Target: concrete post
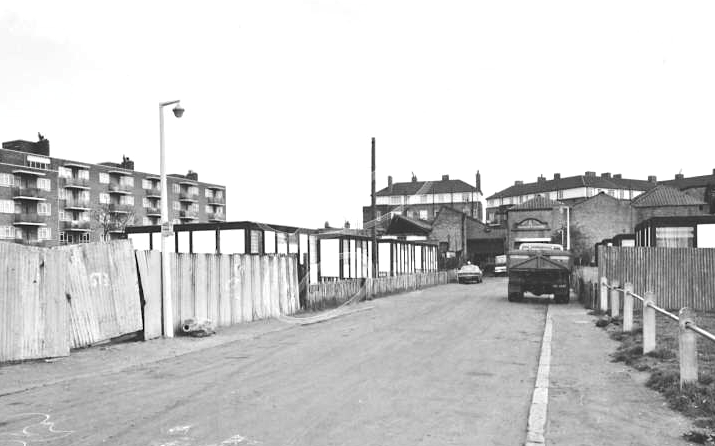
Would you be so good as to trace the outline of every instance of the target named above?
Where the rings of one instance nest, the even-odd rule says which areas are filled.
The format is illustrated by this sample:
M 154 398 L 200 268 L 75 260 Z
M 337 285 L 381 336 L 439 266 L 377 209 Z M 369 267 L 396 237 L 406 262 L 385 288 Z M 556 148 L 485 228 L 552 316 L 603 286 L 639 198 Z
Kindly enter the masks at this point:
M 655 310 L 648 304 L 656 304 L 654 292 L 646 292 L 644 298 L 645 300 L 643 304 L 643 352 L 644 354 L 654 350 L 656 346 L 656 317 Z
M 692 309 L 685 307 L 680 310 L 679 315 L 679 352 L 680 374 L 680 387 L 683 388 L 684 384 L 695 383 L 698 379 L 697 344 L 697 334 L 693 331 L 686 328 L 687 324 L 695 324 L 695 315 Z
M 600 280 L 600 296 L 599 303 L 601 311 L 606 312 L 608 311 L 608 290 L 607 286 L 608 282 L 606 277 L 604 275 Z
M 614 280 L 611 284 L 613 288 L 610 291 L 610 307 L 611 317 L 618 317 L 620 310 L 620 298 L 619 294 L 621 292 L 614 288 L 618 288 L 620 284 L 618 280 Z
M 632 331 L 633 327 L 633 311 L 634 299 L 632 294 L 634 288 L 632 283 L 626 282 L 624 286 L 623 313 L 623 331 L 628 332 Z

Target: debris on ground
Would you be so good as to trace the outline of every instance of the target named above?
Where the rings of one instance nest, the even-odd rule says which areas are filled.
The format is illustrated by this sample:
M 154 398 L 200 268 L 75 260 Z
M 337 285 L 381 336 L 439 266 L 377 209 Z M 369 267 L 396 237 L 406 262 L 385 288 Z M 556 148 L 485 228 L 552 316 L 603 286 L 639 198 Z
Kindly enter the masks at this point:
M 197 337 L 204 337 L 209 336 L 216 333 L 215 327 L 212 321 L 206 319 L 204 320 L 200 320 L 191 318 L 185 320 L 182 325 L 182 331 L 186 334 L 190 336 Z

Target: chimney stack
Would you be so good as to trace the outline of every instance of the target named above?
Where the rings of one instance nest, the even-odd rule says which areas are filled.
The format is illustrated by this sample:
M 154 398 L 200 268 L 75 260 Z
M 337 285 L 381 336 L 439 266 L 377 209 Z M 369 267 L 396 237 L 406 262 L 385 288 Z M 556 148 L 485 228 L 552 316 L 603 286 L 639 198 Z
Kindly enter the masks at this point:
M 413 172 L 412 176 L 412 180 L 413 184 L 415 182 L 417 182 L 417 178 L 415 174 Z
M 545 182 L 546 180 L 546 179 L 543 175 L 539 175 L 541 176 L 537 177 L 537 181 L 538 183 Z
M 657 183 L 657 177 L 654 175 L 650 175 L 652 176 L 648 176 L 648 182 L 655 183 Z
M 195 172 L 191 170 L 189 170 L 186 176 L 186 178 L 191 180 L 198 181 L 198 174 Z
M 442 175 L 442 181 L 448 181 L 449 179 L 449 175 Z
M 609 172 L 604 172 L 606 173 L 601 173 L 601 177 L 603 178 L 610 179 L 611 177 L 611 173 Z
M 595 177 L 596 175 L 597 174 L 593 171 L 586 171 L 585 174 L 586 177 Z
M 560 180 L 561 178 L 561 177 L 560 173 L 554 173 L 553 179 L 556 180 Z
M 393 186 L 393 180 L 392 176 L 388 176 L 388 191 L 391 192 L 392 192 Z
M 481 176 L 479 170 L 478 170 L 476 174 L 476 189 L 478 193 L 481 193 Z
M 614 174 L 613 177 L 615 179 L 622 179 L 622 175 L 620 174 Z
M 521 180 L 516 180 L 514 184 L 516 186 L 523 185 L 523 181 Z
M 681 173 L 679 173 L 675 175 L 675 179 L 678 180 L 684 179 L 684 175 Z

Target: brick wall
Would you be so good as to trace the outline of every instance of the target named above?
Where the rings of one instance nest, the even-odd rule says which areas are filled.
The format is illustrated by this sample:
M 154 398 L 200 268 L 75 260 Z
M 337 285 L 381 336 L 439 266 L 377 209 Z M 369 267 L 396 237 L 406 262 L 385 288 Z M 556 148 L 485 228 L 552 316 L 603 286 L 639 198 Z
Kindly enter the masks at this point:
M 551 238 L 554 232 L 561 228 L 565 223 L 565 216 L 563 219 L 558 207 L 553 209 L 511 210 L 508 212 L 507 223 L 507 250 L 516 248 L 517 239 L 524 238 Z M 527 219 L 534 219 L 546 224 L 545 229 L 531 229 L 529 230 L 517 229 L 517 225 Z
M 636 223 L 633 209 L 628 201 L 622 201 L 614 198 L 609 195 L 602 193 L 574 206 L 571 212 L 571 243 L 572 251 L 576 257 L 589 261 L 593 261 L 594 251 L 594 245 L 604 239 L 611 238 L 616 235 L 626 233 L 632 233 Z

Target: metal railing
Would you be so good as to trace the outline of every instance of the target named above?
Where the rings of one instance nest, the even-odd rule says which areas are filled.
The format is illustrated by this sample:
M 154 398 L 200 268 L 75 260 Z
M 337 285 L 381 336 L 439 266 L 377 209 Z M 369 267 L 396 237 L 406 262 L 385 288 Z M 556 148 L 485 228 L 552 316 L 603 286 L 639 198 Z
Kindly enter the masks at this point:
M 643 353 L 646 354 L 656 349 L 656 328 L 655 315 L 658 313 L 678 323 L 680 327 L 679 334 L 679 345 L 680 385 L 696 382 L 698 378 L 697 355 L 697 334 L 715 342 L 715 335 L 700 327 L 695 322 L 695 312 L 687 307 L 682 308 L 677 316 L 656 304 L 656 297 L 654 293 L 648 292 L 643 296 L 636 294 L 632 283 L 625 283 L 622 288 L 616 279 L 609 284 L 606 277 L 602 277 L 600 281 L 599 308 L 605 312 L 610 312 L 611 317 L 618 317 L 621 305 L 623 309 L 623 322 L 622 327 L 624 332 L 633 330 L 633 317 L 634 297 L 642 302 L 643 310 Z

